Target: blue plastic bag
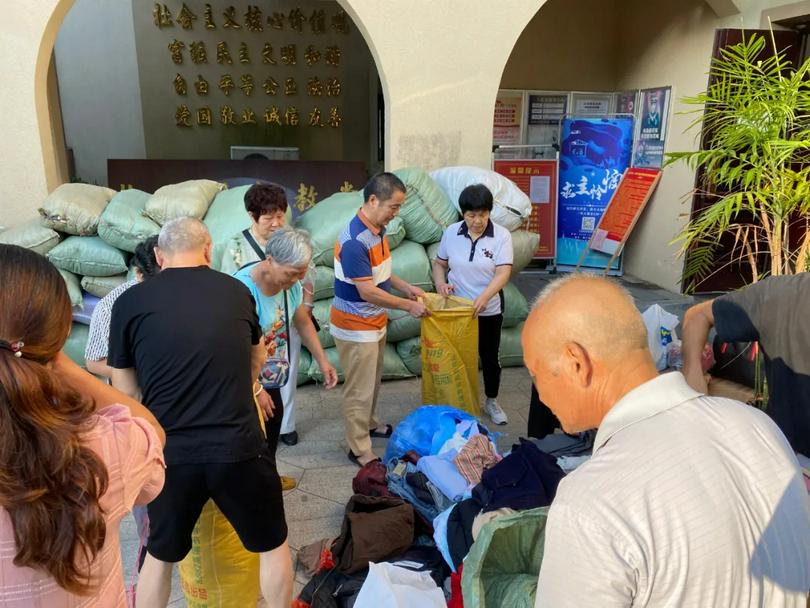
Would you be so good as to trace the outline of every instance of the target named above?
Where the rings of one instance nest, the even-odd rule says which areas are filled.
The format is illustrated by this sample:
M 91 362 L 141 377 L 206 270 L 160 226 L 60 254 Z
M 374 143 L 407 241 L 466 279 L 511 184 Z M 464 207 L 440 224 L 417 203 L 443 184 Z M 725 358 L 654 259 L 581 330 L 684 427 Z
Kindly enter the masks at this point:
M 456 422 L 464 420 L 476 420 L 475 416 L 459 409 L 444 405 L 426 405 L 415 410 L 397 425 L 390 439 L 385 453 L 384 462 L 388 462 L 393 458 L 397 458 L 412 450 L 421 456 L 431 455 L 434 442 L 434 437 L 439 433 L 448 435 L 442 440 L 440 436 L 435 443 L 440 446 L 455 433 Z

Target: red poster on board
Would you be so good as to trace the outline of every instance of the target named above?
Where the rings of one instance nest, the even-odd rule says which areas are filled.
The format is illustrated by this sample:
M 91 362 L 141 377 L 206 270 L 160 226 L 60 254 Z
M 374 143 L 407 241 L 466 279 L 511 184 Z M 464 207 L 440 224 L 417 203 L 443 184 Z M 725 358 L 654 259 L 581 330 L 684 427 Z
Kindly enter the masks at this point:
M 551 160 L 494 160 L 494 171 L 505 176 L 515 183 L 524 193 L 528 195 L 532 203 L 532 211 L 527 229 L 540 234 L 540 241 L 533 259 L 553 259 L 556 254 L 557 179 L 557 161 Z
M 630 168 L 625 173 L 608 206 L 602 216 L 595 230 L 589 248 L 611 255 L 616 255 L 624 245 L 660 178 L 661 173 L 660 169 L 638 168 Z

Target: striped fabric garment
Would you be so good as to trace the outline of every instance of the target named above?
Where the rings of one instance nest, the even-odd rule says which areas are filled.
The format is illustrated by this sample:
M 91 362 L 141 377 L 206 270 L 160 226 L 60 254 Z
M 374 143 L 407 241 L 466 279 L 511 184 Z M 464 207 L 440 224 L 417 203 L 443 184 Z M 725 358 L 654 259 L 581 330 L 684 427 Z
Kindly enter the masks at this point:
M 491 467 L 500 462 L 502 458 L 498 454 L 494 446 L 488 437 L 482 434 L 478 434 L 469 439 L 469 440 L 459 452 L 454 461 L 462 476 L 472 485 L 480 483 L 483 471 Z
M 336 338 L 353 342 L 377 342 L 386 335 L 387 314 L 384 308 L 363 300 L 356 286 L 359 281 L 373 281 L 374 285 L 386 291 L 390 291 L 390 280 L 392 268 L 390 249 L 384 229 L 375 229 L 360 211 L 351 221 L 340 235 L 334 249 L 335 293 L 330 315 L 330 332 Z

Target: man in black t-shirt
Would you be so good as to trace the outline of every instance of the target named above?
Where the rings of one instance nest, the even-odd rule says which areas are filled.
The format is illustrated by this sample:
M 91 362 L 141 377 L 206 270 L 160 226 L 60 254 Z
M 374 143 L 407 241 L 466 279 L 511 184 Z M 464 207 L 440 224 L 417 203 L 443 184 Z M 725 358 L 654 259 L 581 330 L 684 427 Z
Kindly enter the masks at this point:
M 701 366 L 701 354 L 712 325 L 723 342 L 757 341 L 764 357 L 768 394 L 767 412 L 786 436 L 794 450 L 806 456 L 810 456 L 810 272 L 796 275 L 771 277 L 753 284 L 746 288 L 694 306 L 687 311 L 683 327 L 683 346 L 684 374 L 692 387 L 702 392 L 707 389 Z
M 151 280 L 132 287 L 118 298 L 112 312 L 108 361 L 113 370 L 113 385 L 132 395 L 138 395 L 166 430 L 166 481 L 163 491 L 148 507 L 150 530 L 145 561 L 137 588 L 137 607 L 166 606 L 170 595 L 172 563 L 182 560 L 192 547 L 191 533 L 205 503 L 211 498 L 233 526 L 247 550 L 261 554 L 261 590 L 269 606 L 289 606 L 292 592 L 292 575 L 280 483 L 272 456 L 267 449 L 251 387 L 266 356 L 253 298 L 242 282 L 210 268 L 211 240 L 205 225 L 195 218 L 179 218 L 162 226 L 155 254 L 163 271 Z

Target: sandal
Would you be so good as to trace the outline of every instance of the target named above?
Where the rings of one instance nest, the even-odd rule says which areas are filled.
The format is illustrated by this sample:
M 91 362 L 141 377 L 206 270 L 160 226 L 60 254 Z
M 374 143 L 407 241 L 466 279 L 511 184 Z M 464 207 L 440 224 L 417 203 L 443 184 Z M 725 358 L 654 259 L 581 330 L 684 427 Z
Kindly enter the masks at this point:
M 348 459 L 354 464 L 362 469 L 365 465 L 359 461 L 359 457 L 354 454 L 350 449 L 347 454 Z M 375 458 L 372 460 L 365 464 L 368 464 L 371 462 L 380 461 L 380 458 Z
M 370 437 L 381 438 L 390 438 L 392 434 L 393 430 L 392 426 L 389 424 L 385 424 L 385 431 L 381 432 L 376 429 L 371 429 L 369 432 Z

